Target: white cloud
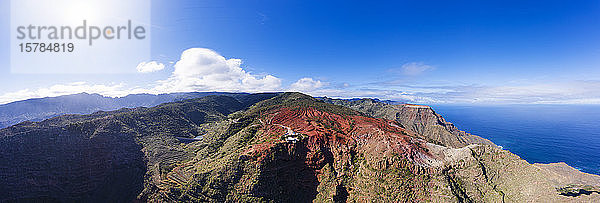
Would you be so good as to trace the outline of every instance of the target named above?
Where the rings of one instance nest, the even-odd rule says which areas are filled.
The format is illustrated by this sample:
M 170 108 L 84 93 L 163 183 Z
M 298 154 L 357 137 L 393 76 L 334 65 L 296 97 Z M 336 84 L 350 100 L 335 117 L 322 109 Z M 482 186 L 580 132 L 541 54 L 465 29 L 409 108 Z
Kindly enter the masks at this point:
M 410 62 L 412 63 L 407 63 L 402 65 L 400 69 L 401 73 L 404 75 L 410 76 L 414 76 L 419 75 L 427 71 L 433 70 L 436 68 L 430 65 L 427 65 L 421 62 Z
M 152 94 L 179 92 L 206 91 L 241 92 L 257 92 L 282 91 L 280 79 L 272 75 L 265 75 L 263 76 L 249 73 L 241 67 L 242 60 L 238 59 L 228 59 L 209 49 L 199 48 L 192 48 L 183 52 L 180 60 L 176 62 L 174 66 L 175 70 L 169 78 L 154 82 L 154 85 L 149 88 L 126 88 L 125 84 L 113 85 L 97 85 L 81 82 L 65 84 L 59 84 L 34 90 L 28 89 L 7 93 L 0 95 L 0 104 L 32 98 L 49 97 L 85 92 L 90 93 L 98 93 L 105 96 L 124 96 L 128 94 L 145 93 L 154 93 Z M 153 72 L 164 68 L 164 64 L 153 61 L 146 63 L 140 63 L 137 68 L 139 72 Z
M 55 85 L 48 87 L 40 88 L 35 90 L 25 89 L 19 91 L 7 93 L 0 96 L 0 104 L 8 103 L 10 102 L 28 99 L 32 98 L 51 97 L 63 95 L 74 94 L 83 92 L 92 93 L 97 93 L 106 96 L 124 96 L 131 93 L 133 91 L 123 91 L 123 84 L 109 85 L 96 85 L 88 84 L 84 82 L 74 82 L 76 83 L 61 84 Z
M 459 95 L 467 98 L 471 97 L 479 99 L 472 102 L 481 103 L 582 103 L 584 102 L 597 104 L 600 98 L 600 92 L 596 91 L 600 88 L 600 81 L 569 81 L 567 82 L 559 82 L 543 83 L 519 85 L 505 86 L 486 86 L 468 90 L 462 90 L 463 95 Z
M 458 85 L 421 86 L 401 85 L 377 85 L 369 87 L 364 87 L 352 88 L 356 85 L 350 85 L 335 87 L 324 85 L 317 88 L 310 88 L 316 82 L 308 82 L 312 80 L 305 79 L 303 82 L 299 81 L 293 84 L 307 84 L 297 86 L 304 86 L 304 87 L 301 92 L 314 96 L 320 97 L 325 96 L 335 98 L 375 98 L 412 103 L 430 104 L 437 103 L 488 104 L 600 104 L 600 85 L 600 81 L 574 81 L 547 83 L 528 84 L 505 86 Z
M 191 48 L 183 52 L 179 61 L 176 62 L 174 66 L 175 70 L 167 80 L 159 81 L 158 85 L 151 91 L 159 93 L 197 91 L 217 91 L 240 92 L 254 92 L 277 91 L 281 91 L 281 80 L 275 76 L 269 75 L 261 76 L 249 73 L 241 67 L 242 59 L 227 59 L 212 50 L 203 48 Z
M 286 88 L 282 87 L 280 78 L 267 74 L 255 74 L 248 72 L 242 68 L 242 60 L 233 58 L 228 59 L 209 49 L 193 48 L 183 52 L 179 61 L 175 62 L 171 76 L 162 80 L 150 82 L 147 88 L 128 87 L 123 83 L 110 85 L 92 84 L 82 82 L 54 85 L 37 89 L 25 89 L 0 95 L 0 104 L 32 98 L 49 97 L 85 92 L 96 93 L 107 96 L 124 96 L 128 94 L 145 93 L 157 94 L 162 93 L 204 91 L 245 92 L 297 91 L 314 96 L 325 96 L 337 98 L 361 98 L 366 97 L 418 103 L 479 103 L 483 104 L 502 103 L 553 103 L 600 104 L 600 81 L 584 81 L 540 82 L 528 84 L 485 86 L 481 85 L 441 85 L 433 86 L 405 85 L 382 83 L 369 83 L 365 85 L 342 83 L 335 85 L 311 78 L 301 78 Z M 421 63 L 408 63 L 401 67 L 404 75 L 415 75 L 435 68 Z M 160 63 L 152 61 L 142 66 L 156 66 Z
M 138 72 L 143 73 L 147 73 L 154 72 L 165 69 L 165 65 L 161 63 L 159 63 L 155 61 L 151 61 L 151 62 L 140 62 L 136 68 Z
M 301 78 L 290 86 L 289 91 L 309 92 L 313 91 L 324 86 L 327 84 L 318 80 L 315 80 L 311 78 Z
M 390 100 L 402 102 L 419 103 L 437 103 L 433 99 L 416 94 L 404 91 L 393 90 L 377 89 L 346 89 L 323 87 L 325 88 L 316 89 L 312 91 L 306 92 L 302 92 L 312 96 L 319 97 L 341 98 L 345 99 L 360 98 L 376 98 L 386 100 Z

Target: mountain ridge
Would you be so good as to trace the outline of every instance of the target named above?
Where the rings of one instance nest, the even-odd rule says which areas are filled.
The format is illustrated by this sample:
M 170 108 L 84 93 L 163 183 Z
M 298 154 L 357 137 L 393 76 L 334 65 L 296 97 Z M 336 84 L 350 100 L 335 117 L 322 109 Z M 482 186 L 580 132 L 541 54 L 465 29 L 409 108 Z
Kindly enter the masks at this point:
M 213 95 L 227 95 L 237 97 L 249 94 L 247 93 L 207 92 L 186 92 L 162 94 L 132 94 L 122 97 L 107 97 L 95 93 L 91 94 L 83 92 L 82 93 L 52 97 L 36 98 L 12 102 L 5 104 L 0 104 L 0 128 L 7 127 L 25 121 L 40 121 L 49 118 L 66 114 L 89 114 L 98 111 L 110 111 L 124 108 L 147 107 L 152 107 L 164 103 Z
M 336 101 L 324 101 L 299 93 L 249 94 L 235 98 L 228 96 L 212 96 L 163 104 L 150 108 L 123 109 L 86 115 L 65 115 L 38 122 L 26 122 L 0 130 L 0 177 L 8 181 L 0 184 L 0 201 L 25 199 L 71 201 L 92 201 L 100 197 L 114 197 L 113 201 L 137 200 L 155 202 L 165 201 L 218 202 L 270 202 L 309 201 L 322 202 L 381 201 L 487 202 L 516 201 L 591 201 L 599 198 L 592 183 L 577 181 L 582 178 L 560 166 L 551 168 L 530 164 L 513 154 L 466 134 L 456 133 L 450 125 L 439 120 L 434 112 L 420 107 L 391 107 L 369 102 L 352 104 L 359 112 Z M 200 139 L 190 142 L 180 142 L 179 137 Z
M 405 104 L 393 104 L 380 102 L 372 99 L 349 100 L 325 98 L 319 98 L 325 102 L 347 107 L 374 117 L 398 121 L 404 127 L 414 132 L 425 135 L 430 142 L 445 146 L 462 147 L 475 143 L 496 146 L 491 141 L 458 129 L 452 123 L 447 121 L 440 115 L 435 112 L 431 107 L 423 105 Z

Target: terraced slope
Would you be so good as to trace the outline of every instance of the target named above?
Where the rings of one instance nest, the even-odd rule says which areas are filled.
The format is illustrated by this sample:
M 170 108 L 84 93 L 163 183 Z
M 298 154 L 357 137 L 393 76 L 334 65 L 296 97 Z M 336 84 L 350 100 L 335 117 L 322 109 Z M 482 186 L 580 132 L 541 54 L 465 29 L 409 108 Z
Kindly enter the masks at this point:
M 69 115 L 58 117 L 35 123 L 27 122 L 0 130 L 0 201 L 29 199 L 36 200 L 83 201 L 99 200 L 104 201 L 129 201 L 137 198 L 141 192 L 153 189 L 144 183 L 159 167 L 168 166 L 194 156 L 177 139 L 177 137 L 193 138 L 206 132 L 203 124 L 224 120 L 228 114 L 240 110 L 257 101 L 274 96 L 275 94 L 250 95 L 242 101 L 230 97 L 214 96 L 166 104 L 153 108 L 124 109 L 111 112 L 99 112 L 88 115 Z

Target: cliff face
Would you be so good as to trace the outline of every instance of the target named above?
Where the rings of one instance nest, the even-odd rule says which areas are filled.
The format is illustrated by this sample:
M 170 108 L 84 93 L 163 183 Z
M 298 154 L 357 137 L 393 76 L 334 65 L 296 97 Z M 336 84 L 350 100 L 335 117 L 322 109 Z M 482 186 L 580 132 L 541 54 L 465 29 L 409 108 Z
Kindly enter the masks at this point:
M 353 100 L 344 100 L 321 98 L 322 101 L 350 108 L 374 117 L 383 118 L 397 121 L 408 130 L 424 136 L 428 142 L 429 148 L 438 162 L 434 161 L 436 166 L 442 166 L 442 173 L 457 199 L 454 200 L 465 201 L 481 200 L 490 201 L 506 200 L 519 201 L 591 201 L 600 197 L 596 191 L 600 191 L 600 176 L 580 172 L 564 163 L 550 164 L 534 164 L 534 167 L 510 152 L 499 149 L 489 140 L 461 131 L 428 106 L 407 104 L 394 105 L 369 99 Z M 567 191 L 576 189 L 575 194 L 567 195 Z M 579 199 L 569 198 L 564 196 L 577 196 Z M 483 176 L 483 181 L 476 178 Z M 560 196 L 556 196 L 557 190 Z M 587 190 L 578 191 L 582 188 Z M 440 199 L 446 201 L 449 199 Z
M 438 114 L 429 106 L 406 104 L 393 105 L 375 101 L 371 99 L 352 100 L 354 101 L 323 98 L 322 101 L 347 107 L 366 114 L 373 117 L 382 118 L 399 122 L 402 126 L 411 131 L 425 136 L 428 142 L 451 147 L 463 147 L 472 144 L 483 144 L 495 146 L 493 143 L 486 139 L 468 133 L 460 130 L 454 126 L 451 122 L 446 121 L 442 116 Z
M 590 186 L 593 182 L 574 182 L 591 176 L 570 176 L 557 181 L 557 172 L 530 164 L 511 153 L 490 145 L 464 138 L 471 135 L 461 134 L 429 108 L 401 107 L 365 108 L 360 111 L 316 100 L 306 95 L 295 93 L 285 93 L 278 95 L 261 95 L 242 100 L 229 97 L 212 97 L 167 104 L 152 108 L 102 112 L 85 116 L 64 116 L 37 123 L 27 123 L 0 130 L 1 176 L 15 182 L 0 184 L 2 200 L 21 199 L 95 200 L 99 198 L 114 197 L 116 201 L 135 199 L 156 202 L 190 201 L 195 202 L 385 202 L 521 202 L 590 201 L 598 200 L 599 194 L 593 193 L 574 196 L 562 195 L 560 191 L 572 190 L 574 186 L 564 189 L 570 183 L 587 184 L 580 187 Z M 55 147 L 41 148 L 37 145 L 51 145 Z M 386 119 L 384 115 L 394 115 L 394 119 Z M 377 112 L 382 109 L 387 109 L 385 113 Z M 112 187 L 123 183 L 123 187 Z

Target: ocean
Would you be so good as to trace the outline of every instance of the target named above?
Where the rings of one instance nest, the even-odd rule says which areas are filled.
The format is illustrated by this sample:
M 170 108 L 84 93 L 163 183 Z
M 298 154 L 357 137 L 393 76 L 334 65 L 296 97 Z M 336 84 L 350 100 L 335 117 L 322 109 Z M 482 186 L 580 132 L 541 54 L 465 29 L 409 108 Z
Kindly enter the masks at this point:
M 600 105 L 518 105 L 484 106 L 438 105 L 433 105 L 434 110 L 441 115 L 448 121 L 453 123 L 460 129 L 488 139 L 531 163 L 544 163 L 563 162 L 583 172 L 600 175 Z

